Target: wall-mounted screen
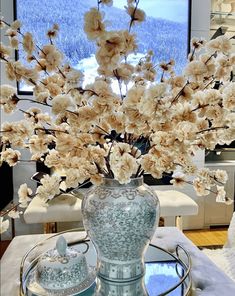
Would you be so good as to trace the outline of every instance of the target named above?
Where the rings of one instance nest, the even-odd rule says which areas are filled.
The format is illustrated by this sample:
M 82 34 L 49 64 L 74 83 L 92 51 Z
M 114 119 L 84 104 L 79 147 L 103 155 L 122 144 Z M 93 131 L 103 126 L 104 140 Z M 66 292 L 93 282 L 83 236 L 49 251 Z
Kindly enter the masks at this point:
M 29 31 L 35 36 L 36 42 L 40 45 L 50 43 L 45 34 L 56 22 L 60 27 L 59 35 L 55 41 L 56 46 L 63 52 L 65 60 L 74 67 L 84 71 L 85 77 L 85 83 L 92 82 L 96 74 L 97 63 L 95 57 L 95 51 L 96 47 L 94 42 L 89 41 L 83 31 L 84 13 L 92 7 L 97 6 L 97 0 L 15 0 L 15 16 L 23 23 L 22 33 Z M 161 61 L 168 62 L 172 57 L 175 61 L 175 69 L 176 73 L 180 73 L 186 62 L 189 44 L 190 28 L 190 0 L 140 0 L 138 7 L 144 10 L 146 14 L 146 21 L 133 27 L 133 31 L 137 34 L 139 48 L 137 53 L 131 57 L 132 63 L 136 63 L 150 48 L 154 53 L 154 61 L 157 65 Z M 125 11 L 126 0 L 113 0 L 113 7 L 100 6 L 100 9 L 104 11 L 108 26 L 107 30 L 118 29 L 124 29 L 128 28 L 129 17 Z M 29 86 L 19 83 L 19 92 L 28 92 L 32 91 Z M 20 49 L 17 56 L 21 60 L 23 57 L 23 53 Z

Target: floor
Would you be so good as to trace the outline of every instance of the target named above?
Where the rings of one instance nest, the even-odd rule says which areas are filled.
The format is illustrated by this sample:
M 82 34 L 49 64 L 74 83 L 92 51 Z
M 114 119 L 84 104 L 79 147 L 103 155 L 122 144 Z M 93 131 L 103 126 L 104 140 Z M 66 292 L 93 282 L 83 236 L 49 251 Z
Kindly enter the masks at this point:
M 196 246 L 200 247 L 205 246 L 209 246 L 209 247 L 213 246 L 217 247 L 222 246 L 226 243 L 227 235 L 227 228 L 214 228 L 216 229 L 196 230 L 192 230 L 184 231 L 184 233 Z

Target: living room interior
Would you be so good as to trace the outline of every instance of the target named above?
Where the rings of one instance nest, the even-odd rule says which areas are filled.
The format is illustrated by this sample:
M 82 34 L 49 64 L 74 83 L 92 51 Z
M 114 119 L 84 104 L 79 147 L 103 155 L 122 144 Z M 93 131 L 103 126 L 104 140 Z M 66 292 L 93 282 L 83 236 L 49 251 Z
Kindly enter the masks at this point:
M 182 246 L 185 251 L 183 258 L 189 253 L 190 260 L 181 266 L 187 277 L 179 276 L 180 281 L 185 281 L 185 288 L 175 294 L 171 289 L 165 294 L 151 294 L 146 281 L 147 290 L 137 295 L 136 287 L 128 286 L 128 293 L 124 294 L 124 287 L 116 290 L 111 286 L 102 290 L 102 284 L 97 282 L 95 288 L 92 282 L 83 289 L 79 286 L 76 294 L 69 294 L 65 288 L 66 294 L 51 294 L 55 295 L 82 295 L 91 288 L 95 290 L 85 295 L 115 296 L 160 295 L 235 295 L 235 168 L 235 139 L 228 144 L 218 142 L 213 149 L 202 149 L 195 152 L 192 158 L 193 164 L 200 169 L 209 169 L 215 171 L 225 171 L 228 179 L 224 186 L 229 202 L 217 202 L 213 190 L 205 196 L 198 196 L 193 187 L 192 178 L 182 187 L 173 186 L 172 178 L 173 172 L 168 172 L 159 179 L 152 177 L 150 173 L 143 173 L 143 180 L 158 197 L 160 210 L 160 217 L 157 229 L 150 243 L 173 253 L 177 262 L 182 262 L 177 253 L 177 245 Z M 59 173 L 50 169 L 39 161 L 19 161 L 15 166 L 9 166 L 6 161 L 1 159 L 0 173 L 1 195 L 1 239 L 0 243 L 1 269 L 1 295 L 51 295 L 47 294 L 26 293 L 19 283 L 19 269 L 20 263 L 25 254 L 39 242 L 59 233 L 64 233 L 69 247 L 74 237 L 68 232 L 74 229 L 79 229 L 78 235 L 73 236 L 84 240 L 84 218 L 82 212 L 84 197 L 88 195 L 92 184 L 86 180 L 81 188 L 70 190 L 64 184 L 65 177 L 63 170 L 59 171 L 62 181 L 56 198 L 49 201 L 48 205 L 44 207 L 45 201 L 35 195 L 26 206 L 21 208 L 17 206 L 19 202 L 18 191 L 21 185 L 25 183 L 35 193 L 41 185 L 40 181 L 47 174 L 53 175 Z M 235 55 L 235 0 L 176 0 L 187 8 L 179 18 L 187 15 L 187 31 L 184 27 L 186 44 L 181 51 L 187 61 L 191 38 L 209 41 L 219 36 L 226 36 L 230 39 L 232 47 L 230 55 Z M 31 17 L 24 15 L 23 0 L 3 0 L 1 4 L 1 15 L 6 23 L 10 24 L 20 16 L 29 21 Z M 29 100 L 34 100 L 34 95 L 31 89 L 25 84 L 9 80 L 5 72 L 4 61 L 1 60 L 1 85 L 10 85 L 16 88 L 18 97 L 28 99 L 21 103 L 21 109 L 26 110 L 30 107 Z M 1 108 L 1 126 L 6 122 L 20 121 L 22 116 L 21 112 L 6 114 Z M 107 3 L 118 2 L 116 9 L 126 1 L 112 0 L 114 1 L 94 1 L 94 6 L 98 3 L 98 11 L 104 8 L 108 10 Z M 30 159 L 31 155 L 28 149 L 20 149 L 21 159 L 25 160 Z M 1 29 L 1 40 L 4 44 L 8 42 L 9 37 Z M 229 83 L 235 82 L 235 62 L 232 69 Z M 140 6 L 143 0 L 138 1 L 132 0 L 128 5 Z M 9 222 L 8 229 L 4 229 L 3 222 L 8 215 Z M 15 278 L 13 284 L 9 285 L 8 280 L 9 275 Z M 11 149 L 5 143 L 1 143 L 2 153 L 6 148 Z M 23 54 L 19 51 L 12 60 L 17 59 Z M 169 13 L 169 20 L 173 22 L 175 17 Z M 174 11 L 174 1 L 168 1 Z M 11 215 L 17 208 L 20 214 Z M 94 64 L 94 53 L 89 61 Z M 51 248 L 57 244 L 53 238 Z M 69 17 L 61 15 L 60 21 Z M 210 280 L 206 280 L 207 273 L 211 275 Z M 213 77 L 214 88 L 216 89 L 216 82 Z M 233 92 L 232 99 L 234 105 L 235 97 Z M 14 256 L 17 263 L 14 267 Z M 21 294 L 16 294 L 19 288 Z M 95 70 L 91 67 L 90 73 Z M 99 270 L 101 278 L 103 273 Z M 108 294 L 115 290 L 114 294 Z M 186 48 L 187 52 L 183 53 Z M 234 108 L 231 113 L 235 112 Z

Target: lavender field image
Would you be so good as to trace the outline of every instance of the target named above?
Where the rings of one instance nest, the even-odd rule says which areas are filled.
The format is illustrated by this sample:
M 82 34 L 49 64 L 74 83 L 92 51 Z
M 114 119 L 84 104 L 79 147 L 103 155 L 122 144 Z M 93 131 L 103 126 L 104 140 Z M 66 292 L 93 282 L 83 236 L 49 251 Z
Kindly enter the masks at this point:
M 95 73 L 96 63 L 94 55 L 96 48 L 94 43 L 88 40 L 83 30 L 83 19 L 84 13 L 92 7 L 96 7 L 98 1 L 94 0 L 39 0 L 17 0 L 17 18 L 23 23 L 22 32 L 31 31 L 36 40 L 39 45 L 50 43 L 46 36 L 47 30 L 52 27 L 54 23 L 59 24 L 60 28 L 59 35 L 55 41 L 56 46 L 63 52 L 65 60 L 73 66 L 87 72 L 86 82 L 90 81 Z M 154 59 L 156 63 L 167 61 L 171 58 L 175 59 L 176 64 L 175 69 L 178 74 L 186 63 L 188 40 L 188 0 L 140 0 L 139 7 L 146 12 L 146 21 L 139 25 L 134 26 L 133 31 L 137 34 L 139 49 L 137 55 L 138 57 L 152 49 L 155 55 Z M 124 29 L 128 28 L 129 18 L 124 9 L 125 0 L 114 0 L 113 6 L 107 8 L 101 6 L 101 11 L 105 11 L 105 20 L 107 20 L 107 30 L 118 29 Z M 134 55 L 131 59 L 134 63 L 137 59 Z M 23 56 L 20 51 L 19 57 Z

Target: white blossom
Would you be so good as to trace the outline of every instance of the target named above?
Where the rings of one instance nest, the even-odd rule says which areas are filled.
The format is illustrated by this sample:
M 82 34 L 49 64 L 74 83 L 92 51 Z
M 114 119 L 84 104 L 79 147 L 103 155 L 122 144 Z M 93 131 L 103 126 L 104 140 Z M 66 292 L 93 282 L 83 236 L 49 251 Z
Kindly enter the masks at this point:
M 96 38 L 101 36 L 105 31 L 105 26 L 103 20 L 104 15 L 101 13 L 95 8 L 91 8 L 90 11 L 85 14 L 85 19 L 84 30 L 86 33 L 89 39 L 96 39 Z
M 8 163 L 9 166 L 15 166 L 19 160 L 21 155 L 22 154 L 18 151 L 10 148 L 6 149 L 5 151 L 1 152 L 1 160 L 2 160 Z
M 30 196 L 32 195 L 32 190 L 29 188 L 28 187 L 26 183 L 25 183 L 21 185 L 18 191 L 19 201 L 21 209 L 22 208 L 26 208 L 28 205 L 28 204 L 31 200 Z
M 220 202 L 225 203 L 226 199 L 225 200 L 226 194 L 226 193 L 223 186 L 218 186 L 217 184 L 216 189 L 217 187 L 216 202 Z
M 65 112 L 67 109 L 70 110 L 75 108 L 75 106 L 72 100 L 71 96 L 67 95 L 58 95 L 53 99 L 52 104 L 52 112 L 55 114 L 59 114 L 61 112 Z
M 208 184 L 200 179 L 199 178 L 195 178 L 193 182 L 193 185 L 195 190 L 197 194 L 197 195 L 202 196 L 208 195 L 211 192 L 208 189 Z
M 0 234 L 2 234 L 8 230 L 9 226 L 9 220 L 4 220 L 4 218 L 2 217 L 0 217 Z
M 61 179 L 60 177 L 55 175 L 53 176 L 45 175 L 40 181 L 42 185 L 39 186 L 36 191 L 37 196 L 45 202 L 52 199 L 57 195 L 58 195 L 61 193 L 59 187 Z
M 180 172 L 175 172 L 172 176 L 173 179 L 169 182 L 172 184 L 177 187 L 183 187 L 185 185 L 186 177 L 184 173 Z
M 217 169 L 215 172 L 215 177 L 216 181 L 220 182 L 224 184 L 227 182 L 228 178 L 227 172 L 223 170 Z
M 8 217 L 12 218 L 13 219 L 21 218 L 20 217 L 20 212 L 16 210 L 10 210 L 12 211 L 8 212 Z

